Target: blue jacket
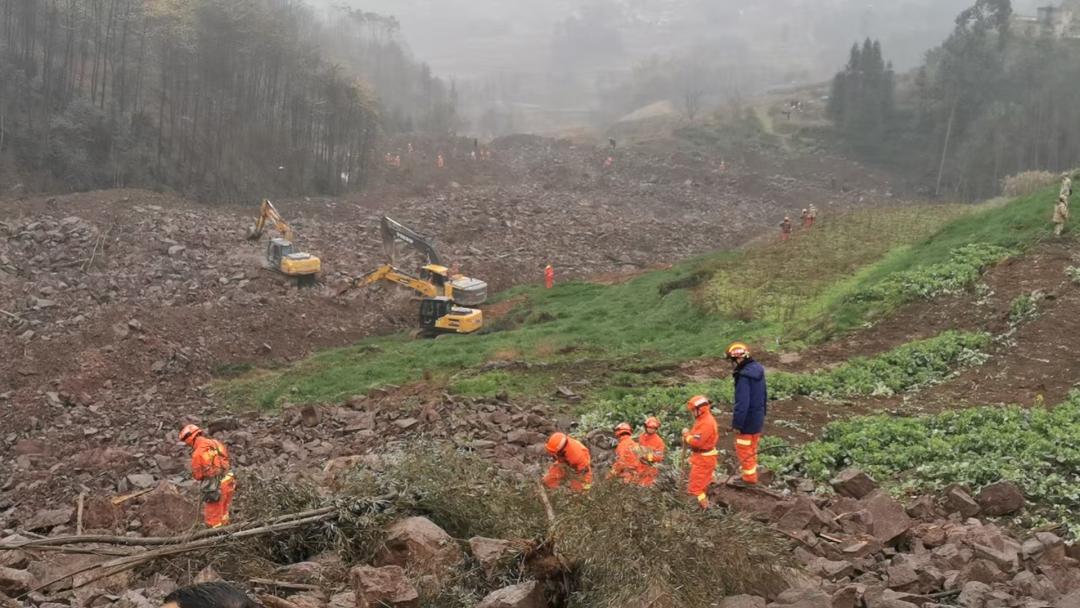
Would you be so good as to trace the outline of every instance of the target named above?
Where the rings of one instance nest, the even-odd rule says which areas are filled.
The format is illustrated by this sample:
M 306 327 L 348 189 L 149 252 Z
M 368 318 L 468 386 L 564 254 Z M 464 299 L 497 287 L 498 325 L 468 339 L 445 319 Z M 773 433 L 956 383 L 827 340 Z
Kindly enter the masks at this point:
M 733 374 L 734 378 L 734 408 L 732 426 L 743 434 L 756 434 L 762 432 L 765 420 L 767 408 L 767 391 L 764 366 L 752 359 L 747 361 L 737 368 Z

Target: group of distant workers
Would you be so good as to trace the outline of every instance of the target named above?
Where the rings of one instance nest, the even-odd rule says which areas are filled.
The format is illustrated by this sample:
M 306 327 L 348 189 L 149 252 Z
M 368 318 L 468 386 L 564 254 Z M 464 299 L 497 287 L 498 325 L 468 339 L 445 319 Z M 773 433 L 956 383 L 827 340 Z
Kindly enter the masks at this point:
M 739 474 L 727 481 L 727 485 L 744 488 L 756 486 L 759 482 L 757 455 L 767 411 L 767 388 L 764 367 L 753 359 L 747 345 L 737 341 L 726 349 L 725 354 L 732 367 L 734 387 L 734 401 L 730 427 L 735 435 L 734 448 L 739 464 Z M 696 394 L 687 401 L 686 408 L 693 418 L 693 425 L 681 431 L 682 446 L 689 451 L 689 472 L 686 484 L 686 493 L 702 510 L 710 507 L 708 491 L 713 482 L 719 459 L 719 426 L 712 412 L 712 404 L 706 396 Z M 665 444 L 659 432 L 661 422 L 656 416 L 650 416 L 644 420 L 644 431 L 634 440 L 632 426 L 627 422 L 618 423 L 613 430 L 616 439 L 615 458 L 607 477 L 650 488 L 655 484 L 661 467 L 665 461 Z M 554 461 L 541 481 L 549 489 L 565 487 L 574 492 L 587 492 L 593 483 L 593 475 L 590 451 L 584 443 L 562 432 L 556 432 L 549 437 L 545 448 Z
M 481 146 L 478 139 L 474 139 L 472 149 L 469 155 L 472 161 L 476 161 L 480 160 L 487 161 L 493 159 L 493 152 L 488 146 Z M 399 169 L 402 167 L 402 155 L 399 153 L 385 152 L 384 157 L 384 163 L 388 168 Z M 440 150 L 435 157 L 435 165 L 437 169 L 445 169 L 447 162 L 446 157 Z M 406 157 L 412 157 L 416 150 L 412 143 L 407 143 Z M 456 146 L 454 151 L 456 154 Z
M 812 204 L 808 208 L 804 208 L 801 213 L 802 229 L 808 229 L 812 228 L 816 221 L 818 213 L 816 206 Z M 786 241 L 790 240 L 793 228 L 793 224 L 789 216 L 785 216 L 783 220 L 780 224 L 780 241 Z

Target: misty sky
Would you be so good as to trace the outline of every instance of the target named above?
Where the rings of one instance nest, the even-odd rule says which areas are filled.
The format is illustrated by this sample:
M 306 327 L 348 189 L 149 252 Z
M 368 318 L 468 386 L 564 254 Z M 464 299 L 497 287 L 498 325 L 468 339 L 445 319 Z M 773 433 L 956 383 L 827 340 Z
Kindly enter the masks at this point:
M 666 54 L 703 43 L 722 46 L 722 37 L 756 41 L 764 52 L 783 55 L 782 37 L 792 37 L 792 28 L 813 30 L 804 41 L 818 48 L 807 49 L 824 64 L 842 60 L 852 40 L 866 37 L 881 38 L 886 51 L 901 69 L 916 66 L 923 52 L 949 32 L 952 17 L 974 0 L 690 0 L 604 0 L 621 11 L 610 19 L 623 34 L 623 51 L 619 67 L 629 67 L 651 54 Z M 462 79 L 481 77 L 494 70 L 536 71 L 547 68 L 552 56 L 552 36 L 559 23 L 580 13 L 595 0 L 312 0 L 317 4 L 347 4 L 370 11 L 395 15 L 402 23 L 403 37 L 419 59 L 430 64 L 437 73 Z M 1016 11 L 1032 12 L 1039 0 L 1014 0 Z M 823 73 L 831 72 L 836 66 L 819 65 Z M 791 61 L 797 61 L 799 53 L 792 52 Z

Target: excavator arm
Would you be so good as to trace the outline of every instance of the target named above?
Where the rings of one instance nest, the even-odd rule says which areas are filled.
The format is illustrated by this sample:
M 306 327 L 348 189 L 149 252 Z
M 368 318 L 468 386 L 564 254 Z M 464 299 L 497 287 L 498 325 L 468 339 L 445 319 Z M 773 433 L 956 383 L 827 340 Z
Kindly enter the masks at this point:
M 258 240 L 264 232 L 267 223 L 271 223 L 274 227 L 286 240 L 294 241 L 294 234 L 293 230 L 283 218 L 269 200 L 265 199 L 261 203 L 260 214 L 255 225 L 248 233 L 248 240 Z
M 432 298 L 442 295 L 434 284 L 406 273 L 387 264 L 352 280 L 342 293 L 351 289 L 369 286 L 383 280 L 401 285 L 410 288 L 428 298 Z
M 384 252 L 391 265 L 395 263 L 394 254 L 394 243 L 398 241 L 402 242 L 422 253 L 426 258 L 426 264 L 437 265 L 442 265 L 440 258 L 432 243 L 416 232 L 387 216 L 382 216 L 381 225 Z

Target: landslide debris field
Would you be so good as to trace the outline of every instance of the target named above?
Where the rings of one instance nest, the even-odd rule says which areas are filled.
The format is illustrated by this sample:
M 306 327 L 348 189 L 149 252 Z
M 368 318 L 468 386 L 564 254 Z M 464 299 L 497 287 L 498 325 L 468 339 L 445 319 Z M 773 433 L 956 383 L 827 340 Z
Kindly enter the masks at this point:
M 419 142 L 400 168 L 387 168 L 379 186 L 361 198 L 274 201 L 298 233 L 297 245 L 324 260 L 319 286 L 300 291 L 263 266 L 263 247 L 243 239 L 259 204 L 213 207 L 150 192 L 123 190 L 4 201 L 0 218 L 0 458 L 11 465 L 0 471 L 0 603 L 61 606 L 152 605 L 178 584 L 224 577 L 257 592 L 266 606 L 646 606 L 795 606 L 904 608 L 945 603 L 977 608 L 1067 606 L 1079 589 L 1076 481 L 1065 469 L 1080 464 L 1080 451 L 1058 448 L 1080 424 L 1074 387 L 1080 271 L 1072 237 L 1048 239 L 1049 190 L 1016 200 L 974 206 L 900 205 L 885 180 L 842 161 L 721 156 L 662 142 L 621 146 L 606 169 L 607 148 L 518 136 L 494 142 L 492 160 L 473 161 L 446 142 L 447 168 L 433 167 L 433 142 Z M 680 453 L 674 448 L 657 493 L 600 482 L 588 496 L 551 495 L 550 511 L 535 491 L 547 433 L 567 429 L 590 445 L 599 478 L 611 460 L 610 426 L 659 414 L 672 449 L 688 395 L 708 393 L 722 416 L 732 388 L 721 348 L 732 339 L 746 339 L 768 368 L 772 401 L 763 452 L 771 485 L 755 492 L 714 486 L 711 497 L 721 507 L 703 516 L 681 505 Z M 392 288 L 338 293 L 348 280 L 383 263 L 378 223 L 384 213 L 433 238 L 443 256 L 495 292 L 481 335 L 414 339 L 416 303 Z M 198 529 L 197 496 L 176 431 L 194 421 L 230 446 L 240 482 L 233 521 L 248 522 L 214 536 L 176 536 Z M 813 203 L 823 212 L 819 224 L 782 244 L 775 239 L 778 221 Z M 547 263 L 556 266 L 556 289 L 539 286 Z M 66 539 L 76 531 L 126 536 Z M 719 479 L 735 464 L 725 448 Z

